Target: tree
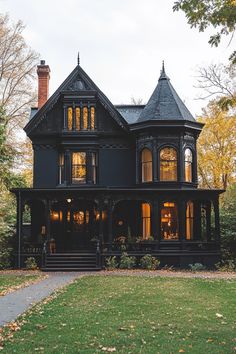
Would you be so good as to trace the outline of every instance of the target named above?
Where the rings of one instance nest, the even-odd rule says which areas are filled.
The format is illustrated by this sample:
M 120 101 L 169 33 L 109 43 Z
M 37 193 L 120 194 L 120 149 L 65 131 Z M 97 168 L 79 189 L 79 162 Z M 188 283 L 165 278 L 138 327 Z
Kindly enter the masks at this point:
M 204 32 L 207 27 L 212 26 L 215 28 L 219 28 L 219 31 L 214 34 L 210 36 L 209 43 L 212 46 L 218 46 L 220 42 L 223 35 L 227 35 L 231 34 L 230 43 L 232 39 L 235 31 L 236 25 L 236 0 L 179 0 L 174 2 L 173 11 L 177 11 L 182 10 L 185 14 L 190 25 L 192 29 L 192 27 L 198 28 L 200 32 Z M 231 54 L 230 59 L 232 63 L 236 63 L 236 50 Z
M 235 138 L 236 134 L 236 116 L 232 115 L 227 112 L 221 111 L 215 101 L 212 101 L 203 112 L 203 116 L 199 118 L 199 122 L 206 123 L 198 140 L 198 161 L 200 184 L 202 187 L 213 188 L 220 188 L 225 189 L 236 180 L 236 142 Z
M 5 122 L 7 138 L 12 137 L 14 132 L 18 131 L 18 127 L 23 127 L 29 114 L 29 107 L 33 105 L 36 97 L 33 82 L 35 78 L 36 68 L 36 64 L 38 60 L 38 54 L 27 45 L 22 34 L 25 27 L 20 20 L 16 24 L 11 24 L 8 16 L 0 14 L 0 105 L 5 110 L 6 116 Z
M 210 64 L 207 68 L 201 67 L 198 71 L 198 87 L 205 92 L 205 95 L 201 98 L 205 99 L 213 97 L 216 97 L 220 108 L 226 110 L 236 107 L 236 65 L 232 64 L 226 66 L 222 64 Z
M 10 266 L 11 245 L 12 233 L 13 235 L 16 219 L 16 205 L 15 200 L 13 196 L 9 191 L 10 188 L 17 187 L 26 187 L 25 177 L 21 174 L 17 174 L 14 169 L 15 162 L 14 162 L 18 155 L 17 151 L 9 144 L 6 138 L 6 116 L 2 107 L 0 107 L 0 201 L 1 199 L 0 208 L 0 269 Z

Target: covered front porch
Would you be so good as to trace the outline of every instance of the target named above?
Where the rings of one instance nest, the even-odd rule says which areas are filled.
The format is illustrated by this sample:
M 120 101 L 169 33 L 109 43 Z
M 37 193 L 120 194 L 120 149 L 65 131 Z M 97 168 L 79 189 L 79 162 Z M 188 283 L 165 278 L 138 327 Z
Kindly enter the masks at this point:
M 24 266 L 25 259 L 30 256 L 35 257 L 40 267 L 44 265 L 45 255 L 54 254 L 88 253 L 96 256 L 96 262 L 100 265 L 104 265 L 105 258 L 112 255 L 120 256 L 123 251 L 138 257 L 148 253 L 157 256 L 163 264 L 186 265 L 190 263 L 199 262 L 211 265 L 219 260 L 220 252 L 220 234 L 218 196 L 221 191 L 207 190 L 166 190 L 148 189 L 84 188 L 78 189 L 18 189 L 13 191 L 17 197 L 17 239 L 15 264 L 20 268 Z

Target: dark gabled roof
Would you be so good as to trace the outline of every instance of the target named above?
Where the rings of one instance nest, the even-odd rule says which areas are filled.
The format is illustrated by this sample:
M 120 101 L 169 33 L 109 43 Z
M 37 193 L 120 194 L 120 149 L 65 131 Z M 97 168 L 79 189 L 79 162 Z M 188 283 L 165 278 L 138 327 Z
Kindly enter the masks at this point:
M 140 116 L 141 113 L 145 106 L 146 105 L 115 105 L 115 107 L 120 114 L 121 114 L 128 124 L 132 124 L 136 122 Z
M 152 120 L 179 120 L 196 121 L 180 98 L 171 84 L 169 79 L 165 72 L 164 63 L 163 65 L 161 74 L 156 87 L 147 104 L 141 113 L 139 118 L 137 122 L 147 121 Z
M 28 135 L 34 128 L 36 128 L 42 120 L 46 117 L 46 113 L 54 106 L 60 97 L 61 92 L 70 90 L 72 87 L 73 93 L 79 93 L 80 89 L 84 93 L 86 90 L 89 94 L 89 91 L 96 91 L 98 98 L 105 109 L 109 111 L 114 120 L 117 122 L 120 127 L 127 131 L 128 127 L 127 123 L 120 113 L 116 109 L 110 101 L 85 72 L 78 63 L 78 65 L 75 68 L 65 80 L 47 101 L 35 114 L 35 109 L 29 122 L 27 124 L 24 129 Z

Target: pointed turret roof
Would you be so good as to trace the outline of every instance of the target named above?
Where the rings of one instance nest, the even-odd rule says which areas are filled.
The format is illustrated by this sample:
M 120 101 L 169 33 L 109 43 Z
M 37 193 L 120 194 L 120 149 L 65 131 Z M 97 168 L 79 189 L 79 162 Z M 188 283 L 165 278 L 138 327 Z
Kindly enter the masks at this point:
M 178 95 L 173 87 L 170 82 L 170 80 L 165 71 L 164 63 L 163 61 L 161 73 L 156 87 L 148 102 L 145 107 L 141 113 L 139 118 L 137 122 L 142 122 L 152 120 L 186 120 L 195 122 L 194 118 Z

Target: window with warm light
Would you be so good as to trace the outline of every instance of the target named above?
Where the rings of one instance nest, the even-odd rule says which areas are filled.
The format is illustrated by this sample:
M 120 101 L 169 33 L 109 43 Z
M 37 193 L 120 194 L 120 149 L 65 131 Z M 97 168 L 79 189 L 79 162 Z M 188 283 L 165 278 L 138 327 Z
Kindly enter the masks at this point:
M 191 240 L 193 239 L 194 225 L 194 205 L 192 201 L 188 201 L 186 207 L 186 238 L 187 240 Z
M 73 127 L 73 111 L 72 107 L 68 107 L 67 112 L 67 124 L 68 130 L 70 130 L 71 131 Z
M 75 112 L 75 127 L 77 131 L 80 131 L 81 127 L 81 111 L 79 107 L 76 107 Z
M 150 182 L 153 180 L 152 175 L 153 175 L 152 170 L 152 153 L 149 149 L 145 148 L 144 148 L 141 153 L 141 181 L 144 182 Z
M 160 180 L 163 181 L 177 181 L 177 153 L 176 149 L 169 147 L 164 147 L 160 152 Z
M 93 107 L 91 107 L 90 112 L 90 122 L 91 130 L 94 130 L 95 128 L 95 108 Z
M 165 202 L 161 210 L 161 235 L 164 240 L 178 240 L 179 236 L 178 229 L 178 215 L 177 204 L 174 202 Z
M 193 158 L 192 151 L 188 148 L 186 149 L 185 150 L 184 158 L 185 164 L 185 181 L 188 182 L 192 182 L 192 172 L 193 162 Z
M 150 204 L 148 203 L 142 203 L 142 232 L 143 239 L 147 240 L 150 238 L 151 232 L 151 211 Z
M 61 153 L 59 156 L 59 184 L 65 183 L 64 182 L 64 153 Z
M 88 109 L 87 107 L 83 107 L 83 128 L 84 130 L 88 130 Z
M 96 129 L 96 125 L 95 106 L 90 106 L 89 102 L 87 105 L 82 103 L 79 104 L 79 106 L 77 102 L 77 104 L 73 104 L 73 106 L 65 107 L 65 119 L 66 129 L 69 131 L 77 131 L 75 132 L 86 131 L 94 130 Z
M 71 155 L 71 159 L 72 163 L 71 168 L 71 178 L 72 184 L 86 184 L 84 183 L 92 184 L 96 184 L 97 182 L 97 153 L 95 152 L 86 152 L 82 151 L 84 152 L 72 152 Z
M 77 184 L 86 183 L 86 153 L 84 152 L 75 152 L 73 153 L 72 154 L 72 184 Z

